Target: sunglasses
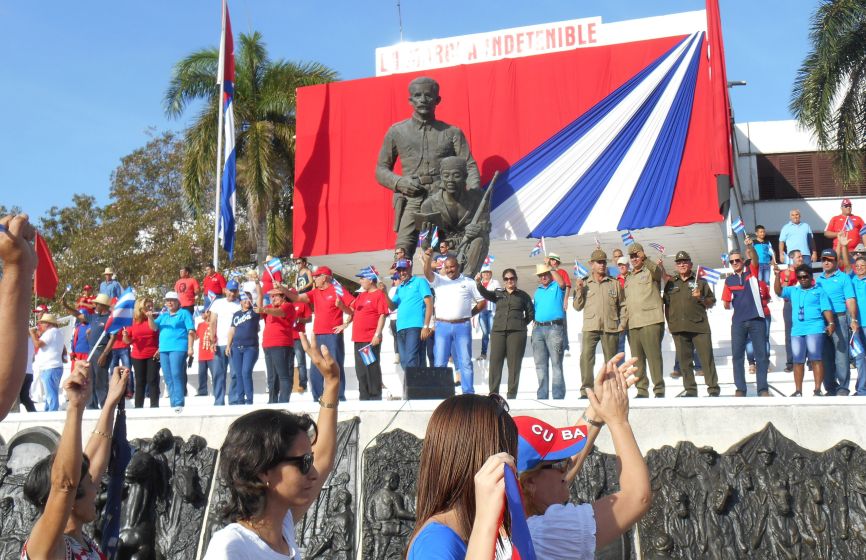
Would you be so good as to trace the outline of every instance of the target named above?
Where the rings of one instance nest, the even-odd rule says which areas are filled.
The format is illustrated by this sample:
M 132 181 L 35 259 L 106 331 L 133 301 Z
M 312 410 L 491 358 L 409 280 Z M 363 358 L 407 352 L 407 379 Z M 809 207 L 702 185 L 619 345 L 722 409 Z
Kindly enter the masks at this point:
M 844 204 L 840 206 L 850 208 L 853 206 L 850 204 Z
M 743 262 L 742 259 L 730 259 L 729 262 L 731 264 L 735 264 Z
M 811 276 L 807 275 L 797 275 L 797 278 L 801 280 L 804 279 L 811 279 Z
M 628 257 L 632 260 L 639 259 L 639 254 L 632 254 Z
M 312 452 L 299 456 L 295 456 L 285 457 L 277 461 L 277 464 L 286 463 L 286 462 L 290 463 L 297 464 L 302 475 L 308 474 L 313 465 L 314 455 Z
M 556 470 L 562 473 L 566 473 L 572 466 L 572 462 L 571 458 L 567 458 L 562 460 L 550 463 L 546 463 L 540 466 L 540 470 L 552 469 Z
M 510 277 L 504 277 L 503 280 L 506 281 L 516 281 L 517 279 L 517 278 L 513 276 L 508 276 Z

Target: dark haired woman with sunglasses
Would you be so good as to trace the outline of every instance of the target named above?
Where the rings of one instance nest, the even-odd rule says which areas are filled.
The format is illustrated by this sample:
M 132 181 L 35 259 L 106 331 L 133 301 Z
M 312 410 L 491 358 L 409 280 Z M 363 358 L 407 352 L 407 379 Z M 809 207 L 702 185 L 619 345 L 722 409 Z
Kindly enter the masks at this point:
M 524 354 L 527 338 L 527 327 L 534 319 L 534 308 L 531 296 L 517 287 L 517 275 L 513 267 L 503 270 L 502 276 L 504 288 L 491 291 L 484 286 L 479 278 L 477 282 L 479 293 L 487 300 L 496 304 L 497 308 L 493 319 L 490 346 L 489 389 L 491 393 L 499 393 L 503 367 L 503 363 L 507 360 L 509 377 L 508 381 L 507 398 L 516 399 L 519 382 L 521 363 Z
M 228 491 L 228 497 L 222 515 L 230 524 L 213 535 L 204 560 L 287 559 L 300 560 L 301 556 L 295 541 L 294 521 L 302 517 L 318 496 L 326 479 L 333 468 L 336 451 L 336 426 L 339 391 L 339 367 L 324 345 L 319 349 L 313 336 L 312 344 L 301 334 L 303 348 L 324 376 L 324 390 L 319 402 L 321 407 L 317 425 L 309 416 L 292 414 L 282 410 L 259 410 L 245 415 L 232 422 L 220 453 L 220 476 Z

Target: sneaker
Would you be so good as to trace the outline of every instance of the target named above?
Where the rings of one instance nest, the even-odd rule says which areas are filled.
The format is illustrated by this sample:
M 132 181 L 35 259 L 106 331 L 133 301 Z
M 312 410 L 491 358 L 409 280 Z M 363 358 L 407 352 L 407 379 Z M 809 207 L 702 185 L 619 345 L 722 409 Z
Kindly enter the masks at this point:
M 183 409 L 183 407 L 179 406 L 173 409 L 176 414 L 178 414 L 182 413 Z
M 789 364 L 784 368 L 784 372 L 789 373 L 793 372 L 793 365 Z
M 849 396 L 850 393 L 848 389 L 840 388 L 836 391 L 836 396 Z
M 749 367 L 749 373 L 754 375 L 756 372 L 756 365 L 754 364 L 750 364 Z
M 487 360 L 487 355 L 485 354 L 481 354 L 478 359 L 480 361 Z
M 798 390 L 791 394 L 790 397 L 801 397 L 803 396 L 801 391 Z
M 670 377 L 673 379 L 677 379 L 682 377 L 682 375 L 680 371 L 677 371 L 675 370 L 671 372 Z
M 820 389 L 815 389 L 813 393 L 813 396 L 817 397 L 821 397 L 825 395 L 824 394 Z
M 694 369 L 694 374 L 697 376 L 704 376 L 704 373 L 702 369 L 696 369 L 695 371 Z

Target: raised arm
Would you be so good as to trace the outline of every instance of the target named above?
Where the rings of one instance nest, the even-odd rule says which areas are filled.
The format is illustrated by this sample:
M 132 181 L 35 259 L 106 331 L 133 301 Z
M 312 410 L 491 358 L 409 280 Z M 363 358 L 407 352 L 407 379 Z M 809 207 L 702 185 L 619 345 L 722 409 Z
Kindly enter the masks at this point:
M 774 287 L 773 285 L 774 293 L 779 297 L 781 297 L 782 293 L 781 276 L 779 266 L 774 264 L 773 269 L 775 278 L 774 279 Z
M 109 463 L 111 443 L 116 410 L 123 399 L 127 386 L 130 373 L 130 369 L 122 367 L 115 367 L 111 375 L 107 396 L 95 428 L 92 432 L 84 452 L 90 460 L 90 473 L 93 480 L 98 483 L 106 471 Z
M 586 390 L 594 411 L 608 425 L 620 468 L 619 479 L 620 491 L 595 501 L 592 505 L 596 522 L 596 547 L 601 548 L 614 541 L 638 521 L 649 510 L 652 496 L 647 466 L 641 454 L 628 421 L 628 382 L 623 374 L 618 371 L 605 379 L 603 400 L 599 400 L 593 390 Z
M 0 337 L 4 342 L 5 351 L 0 362 L 0 419 L 5 418 L 18 395 L 23 382 L 27 356 L 28 323 L 33 286 L 33 274 L 36 264 L 36 255 L 31 243 L 35 237 L 35 229 L 30 225 L 26 213 L 15 216 L 8 215 L 0 219 L 0 259 L 3 265 L 3 274 L 0 278 Z
M 423 273 L 428 282 L 434 282 L 434 273 L 432 267 L 432 258 L 433 248 L 428 248 L 421 253 L 423 266 Z

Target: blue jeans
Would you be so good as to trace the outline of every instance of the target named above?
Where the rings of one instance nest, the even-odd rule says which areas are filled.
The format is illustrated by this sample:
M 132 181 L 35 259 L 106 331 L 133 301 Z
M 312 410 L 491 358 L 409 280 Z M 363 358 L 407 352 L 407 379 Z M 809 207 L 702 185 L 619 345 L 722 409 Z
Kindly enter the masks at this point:
M 856 384 L 856 388 L 855 395 L 860 396 L 866 396 L 866 353 L 862 353 L 855 361 L 857 368 L 858 376 Z M 863 331 L 862 326 L 856 333 L 862 346 L 866 349 L 866 336 Z
M 341 332 L 340 334 L 316 334 L 317 344 L 326 346 L 339 366 L 340 374 L 340 380 L 339 401 L 345 401 L 345 392 L 344 347 L 343 336 Z M 323 376 L 314 363 L 312 363 L 309 372 L 313 400 L 317 401 L 322 397 L 324 386 L 324 380 Z
M 198 364 L 198 385 L 197 396 L 208 396 L 208 370 L 210 370 L 211 376 L 215 381 L 215 367 L 216 359 L 203 361 L 199 359 Z
M 769 360 L 766 351 L 766 324 L 764 319 L 758 317 L 750 320 L 732 323 L 731 329 L 732 351 L 734 378 L 737 390 L 746 394 L 746 383 L 744 357 L 745 359 L 747 340 L 750 339 L 754 342 L 754 347 L 756 362 L 757 389 L 759 393 L 769 390 L 767 379 Z
M 771 269 L 771 263 L 759 263 L 758 267 L 759 267 L 758 277 L 759 281 L 765 282 L 768 286 L 770 285 Z
M 425 340 L 420 341 L 419 354 L 419 365 L 422 367 L 434 367 L 435 361 L 435 331 L 432 332 L 430 337 Z
M 127 368 L 131 368 L 131 360 L 130 347 L 125 348 L 120 348 L 113 350 L 111 361 L 109 367 L 109 372 L 113 372 L 115 367 L 121 365 Z M 130 375 L 128 382 L 128 389 L 133 393 L 135 386 L 134 375 Z
M 229 404 L 253 404 L 253 382 L 252 378 L 253 368 L 258 358 L 259 350 L 258 345 L 243 346 L 239 346 L 232 345 L 230 358 L 231 362 L 231 382 L 229 392 Z
M 481 355 L 487 356 L 488 351 L 488 347 L 491 329 L 492 327 L 492 321 L 493 313 L 486 309 L 478 313 L 478 320 L 482 332 L 481 347 Z
M 766 339 L 765 349 L 768 359 L 770 355 L 770 344 L 769 337 L 771 321 L 771 317 L 765 317 L 766 328 L 765 331 L 765 341 Z M 754 347 L 751 338 L 749 338 L 746 345 L 746 349 L 747 359 L 750 364 L 755 364 Z
M 562 366 L 564 350 L 563 345 L 563 329 L 561 325 L 540 326 L 536 325 L 533 330 L 531 339 L 534 359 L 539 385 L 537 392 L 537 399 L 547 399 L 549 394 L 549 364 L 552 368 L 552 399 L 564 399 L 566 390 Z
M 302 389 L 306 390 L 308 382 L 308 378 L 306 360 L 306 354 L 300 341 L 301 340 L 294 340 L 294 353 L 297 360 L 297 365 L 299 373 L 299 385 Z
M 40 375 L 45 391 L 46 398 L 45 407 L 45 411 L 55 411 L 59 410 L 59 387 L 63 371 L 63 367 L 45 369 L 41 371 Z
M 214 403 L 217 407 L 225 405 L 226 382 L 227 373 L 229 368 L 229 361 L 225 354 L 226 346 L 217 346 L 214 351 L 213 368 L 213 390 L 215 399 Z
M 467 320 L 460 323 L 452 323 L 441 321 L 436 321 L 434 351 L 434 367 L 447 367 L 449 356 L 453 357 L 454 364 L 461 376 L 461 388 L 463 394 L 474 394 L 474 375 L 471 357 L 471 322 Z
M 849 320 L 847 314 L 838 315 L 834 313 L 835 330 L 832 336 L 825 335 L 823 348 L 824 382 L 824 388 L 829 395 L 834 395 L 840 390 L 848 391 L 850 380 L 849 333 Z
M 294 361 L 294 351 L 293 347 L 285 346 L 275 347 L 264 348 L 265 361 L 267 376 L 267 383 L 269 398 L 268 403 L 288 403 L 292 389 L 294 373 L 293 363 Z
M 181 407 L 185 405 L 184 390 L 184 375 L 186 367 L 186 361 L 187 353 L 184 351 L 172 351 L 170 352 L 160 352 L 160 361 L 162 368 L 169 395 L 170 403 L 172 407 Z
M 792 309 L 790 300 L 784 300 L 783 307 L 783 318 L 785 329 L 785 331 L 786 366 L 789 367 L 793 365 L 793 359 L 791 338 L 792 318 Z
M 419 327 L 403 328 L 397 332 L 397 344 L 400 364 L 404 372 L 410 367 L 421 367 L 421 358 L 423 350 L 423 342 L 420 338 L 421 328 Z

